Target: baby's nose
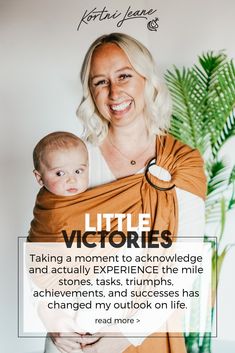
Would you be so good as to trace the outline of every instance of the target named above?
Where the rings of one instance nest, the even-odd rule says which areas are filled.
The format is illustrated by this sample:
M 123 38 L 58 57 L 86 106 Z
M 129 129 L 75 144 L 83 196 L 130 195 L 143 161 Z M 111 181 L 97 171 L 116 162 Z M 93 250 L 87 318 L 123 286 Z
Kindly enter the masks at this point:
M 69 183 L 73 183 L 76 182 L 76 178 L 75 175 L 69 175 L 67 179 L 68 184 Z

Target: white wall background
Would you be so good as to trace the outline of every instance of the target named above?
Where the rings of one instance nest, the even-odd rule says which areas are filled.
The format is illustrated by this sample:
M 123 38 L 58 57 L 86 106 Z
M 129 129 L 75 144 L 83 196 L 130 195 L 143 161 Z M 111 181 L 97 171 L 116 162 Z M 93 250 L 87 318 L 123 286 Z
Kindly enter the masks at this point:
M 0 351 L 6 353 L 23 353 L 42 352 L 43 339 L 17 339 L 17 237 L 27 235 L 36 193 L 38 188 L 32 174 L 32 150 L 37 141 L 45 134 L 57 130 L 65 130 L 80 133 L 81 129 L 75 115 L 76 108 L 81 97 L 79 78 L 79 72 L 83 56 L 91 41 L 101 34 L 118 30 L 115 21 L 96 22 L 82 27 L 78 33 L 76 29 L 80 18 L 84 11 L 96 7 L 102 9 L 105 4 L 110 11 L 118 9 L 124 12 L 130 4 L 135 9 L 157 8 L 161 26 L 157 32 L 147 31 L 145 20 L 128 20 L 120 30 L 134 36 L 147 45 L 152 52 L 162 73 L 174 64 L 178 66 L 190 66 L 203 51 L 225 49 L 230 57 L 235 57 L 234 24 L 235 0 L 209 0 L 105 0 L 0 0 L 0 100 L 1 134 L 0 140 L 1 176 L 0 188 L 1 192 L 1 253 L 0 257 L 1 279 L 1 294 L 0 302 L 1 308 Z M 230 340 L 234 339 L 234 319 L 235 314 L 234 293 L 234 280 L 235 252 L 233 249 L 227 257 L 223 270 L 218 296 L 218 333 L 220 339 Z M 226 234 L 226 242 L 235 241 L 234 213 L 229 219 Z M 235 161 L 232 151 L 235 140 L 224 150 Z

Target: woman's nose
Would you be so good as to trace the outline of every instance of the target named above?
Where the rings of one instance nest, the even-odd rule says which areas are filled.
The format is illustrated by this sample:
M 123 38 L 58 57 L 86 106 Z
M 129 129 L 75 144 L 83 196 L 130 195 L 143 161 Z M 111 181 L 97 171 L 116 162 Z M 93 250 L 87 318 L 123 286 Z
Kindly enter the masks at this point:
M 118 99 L 120 95 L 120 90 L 121 90 L 120 86 L 116 83 L 112 82 L 114 83 L 110 83 L 109 92 L 109 97 L 113 99 Z

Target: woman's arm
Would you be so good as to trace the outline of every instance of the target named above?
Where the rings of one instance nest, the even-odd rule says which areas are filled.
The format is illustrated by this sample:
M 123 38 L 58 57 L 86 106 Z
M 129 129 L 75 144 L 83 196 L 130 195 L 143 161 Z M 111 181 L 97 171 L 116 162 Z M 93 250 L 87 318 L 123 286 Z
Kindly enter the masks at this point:
M 203 199 L 191 193 L 178 188 L 176 188 L 177 197 L 178 203 L 179 217 L 178 232 L 178 236 L 188 236 L 203 237 L 205 229 L 205 203 Z

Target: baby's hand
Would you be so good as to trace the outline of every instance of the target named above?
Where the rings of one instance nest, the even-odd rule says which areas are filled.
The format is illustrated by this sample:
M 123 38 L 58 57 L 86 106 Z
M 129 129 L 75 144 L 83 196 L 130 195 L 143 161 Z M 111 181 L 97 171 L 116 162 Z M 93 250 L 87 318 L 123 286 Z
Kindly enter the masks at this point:
M 80 343 L 79 344 L 80 335 L 76 333 L 62 333 L 56 332 L 58 333 L 52 332 L 54 333 L 48 333 L 48 334 L 51 338 L 52 341 L 56 347 L 59 352 L 64 353 L 82 353 L 82 349 Z
M 120 334 L 117 338 L 109 337 L 109 334 L 100 333 L 102 336 L 98 338 L 98 333 L 97 336 L 98 340 L 95 342 L 81 346 L 83 353 L 110 353 L 111 350 L 112 352 L 113 353 L 120 353 L 124 351 L 129 345 L 130 347 L 130 343 L 128 340 L 124 335 Z
M 91 335 L 82 333 L 81 334 L 76 332 L 70 333 L 62 333 L 56 332 L 58 333 L 52 332 L 54 333 L 48 333 L 48 334 L 51 338 L 52 342 L 54 343 L 60 353 L 83 353 L 83 348 L 89 347 L 93 344 L 96 344 L 100 337 L 92 337 Z
M 108 332 L 104 333 L 105 332 L 100 332 L 95 334 L 96 337 L 92 336 L 86 336 L 88 335 L 82 337 L 82 340 L 85 338 L 87 341 L 81 341 L 81 348 L 83 353 L 110 353 L 111 350 L 112 352 L 113 353 L 118 353 L 123 352 L 129 345 L 130 347 L 130 343 L 126 337 L 120 332 L 116 332 L 113 334 L 119 336 L 115 338 L 114 338 L 112 333 Z M 95 340 L 92 343 L 92 339 L 97 339 Z
M 85 346 L 93 344 L 99 341 L 102 336 L 99 334 L 95 334 L 94 336 L 88 333 L 79 333 L 80 337 L 79 340 L 79 344 L 80 342 L 81 348 L 87 347 Z

